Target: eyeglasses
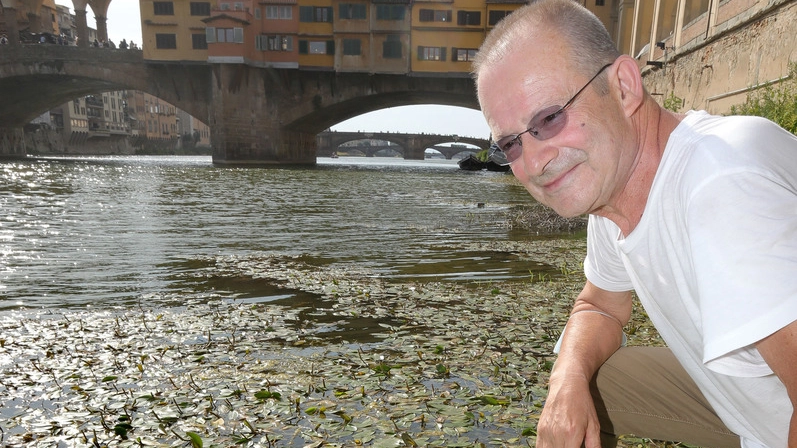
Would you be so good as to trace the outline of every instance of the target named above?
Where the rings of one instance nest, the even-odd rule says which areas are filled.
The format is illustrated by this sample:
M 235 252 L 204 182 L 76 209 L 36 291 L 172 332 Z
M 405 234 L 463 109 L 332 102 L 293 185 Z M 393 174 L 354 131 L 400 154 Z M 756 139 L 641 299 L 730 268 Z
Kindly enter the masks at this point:
M 527 133 L 538 140 L 546 140 L 558 135 L 567 123 L 567 115 L 566 110 L 575 100 L 606 68 L 614 64 L 610 63 L 605 65 L 569 100 L 561 107 L 556 105 L 548 107 L 535 114 L 530 121 L 528 129 L 518 134 L 506 136 L 491 146 L 489 157 L 500 165 L 507 165 L 516 161 L 522 155 L 522 135 Z

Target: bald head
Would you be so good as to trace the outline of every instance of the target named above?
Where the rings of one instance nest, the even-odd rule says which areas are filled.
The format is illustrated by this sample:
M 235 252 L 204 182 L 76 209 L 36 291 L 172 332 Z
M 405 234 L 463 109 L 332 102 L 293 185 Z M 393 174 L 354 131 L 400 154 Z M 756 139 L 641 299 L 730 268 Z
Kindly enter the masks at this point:
M 597 67 L 613 61 L 620 55 L 602 22 L 588 10 L 572 0 L 537 0 L 515 11 L 500 22 L 490 33 L 484 41 L 473 64 L 473 75 L 477 82 L 481 73 L 485 68 L 495 64 L 511 54 L 517 54 L 517 46 L 534 44 L 535 36 L 557 37 L 562 39 L 569 54 L 565 55 L 556 55 L 568 61 L 569 67 L 588 77 Z M 530 63 L 526 60 L 519 60 L 517 64 Z M 540 54 L 542 49 L 536 48 L 535 53 Z

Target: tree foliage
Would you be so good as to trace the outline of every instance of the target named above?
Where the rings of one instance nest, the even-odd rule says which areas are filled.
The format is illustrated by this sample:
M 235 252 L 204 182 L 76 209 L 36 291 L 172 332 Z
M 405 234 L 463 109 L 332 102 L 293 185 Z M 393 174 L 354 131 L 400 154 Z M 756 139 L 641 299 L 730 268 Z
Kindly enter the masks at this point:
M 675 95 L 674 92 L 671 92 L 669 97 L 665 99 L 663 104 L 664 108 L 673 112 L 678 112 L 682 108 L 684 103 L 683 99 Z
M 797 63 L 791 63 L 789 71 L 789 78 L 777 84 L 772 84 L 750 91 L 744 104 L 732 106 L 730 115 L 752 115 L 768 118 L 793 134 L 797 134 Z

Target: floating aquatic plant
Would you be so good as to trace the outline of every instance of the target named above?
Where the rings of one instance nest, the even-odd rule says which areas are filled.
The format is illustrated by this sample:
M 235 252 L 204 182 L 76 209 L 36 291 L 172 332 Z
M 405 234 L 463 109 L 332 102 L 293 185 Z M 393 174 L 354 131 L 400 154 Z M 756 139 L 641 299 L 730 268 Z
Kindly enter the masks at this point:
M 571 251 L 558 251 L 563 243 L 546 243 L 550 248 L 506 248 L 537 260 L 544 251 L 550 266 L 567 266 L 567 279 L 552 277 L 539 282 L 498 282 L 490 284 L 387 282 L 372 273 L 312 266 L 290 257 L 220 257 L 213 260 L 214 267 L 195 275 L 205 277 L 249 277 L 316 294 L 314 301 L 252 303 L 237 300 L 235 294 L 189 297 L 174 295 L 175 307 L 147 308 L 145 296 L 139 308 L 55 312 L 18 310 L 0 315 L 0 431 L 3 446 L 157 447 L 250 446 L 529 446 L 534 444 L 536 423 L 545 400 L 548 376 L 554 359 L 551 350 L 583 280 L 573 273 L 583 258 L 583 243 L 573 242 Z M 656 343 L 655 334 L 637 312 L 632 326 L 636 340 Z M 357 331 L 349 330 L 353 321 L 361 323 Z

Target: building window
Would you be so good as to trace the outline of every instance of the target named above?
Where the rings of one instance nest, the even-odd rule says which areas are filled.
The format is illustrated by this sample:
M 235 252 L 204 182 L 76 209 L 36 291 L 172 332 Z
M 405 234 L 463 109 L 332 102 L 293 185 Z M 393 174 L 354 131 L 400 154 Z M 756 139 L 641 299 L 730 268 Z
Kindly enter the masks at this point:
M 261 8 L 259 7 L 255 7 L 254 11 L 254 15 L 255 19 L 261 19 Z
M 319 54 L 334 55 L 334 41 L 315 41 L 299 40 L 299 54 Z
M 605 6 L 605 0 L 596 0 L 595 3 L 596 6 Z
M 457 11 L 457 25 L 481 25 L 481 13 L 478 11 Z
M 216 42 L 221 43 L 227 42 L 228 43 L 243 43 L 243 28 L 210 28 L 206 28 L 206 37 L 208 43 Z M 212 30 L 216 31 L 212 40 L 211 37 Z
M 260 51 L 293 51 L 293 40 L 292 36 L 279 36 L 281 35 L 274 36 L 260 35 L 256 37 L 256 49 Z
M 452 60 L 462 62 L 472 61 L 476 57 L 477 49 L 452 48 L 452 56 L 453 56 Z
M 155 35 L 156 39 L 156 49 L 177 49 L 176 40 L 176 34 L 159 34 L 161 33 Z
M 276 51 L 293 51 L 293 38 L 290 36 L 274 36 L 269 38 L 268 44 L 269 50 Z
M 292 6 L 281 6 L 271 5 L 266 7 L 266 19 L 279 19 L 288 20 L 292 19 Z
M 361 55 L 361 39 L 343 39 L 343 55 L 352 55 L 356 56 Z
M 387 59 L 402 58 L 402 44 L 400 39 L 400 35 L 394 34 L 390 35 L 386 35 L 386 39 L 383 43 L 383 57 Z
M 417 56 L 418 60 L 429 61 L 446 61 L 446 47 L 429 47 L 419 46 Z
M 219 8 L 220 6 L 220 10 L 229 10 L 230 8 L 230 4 L 228 3 L 220 3 Z
M 488 21 L 488 26 L 494 26 L 513 11 L 494 10 L 489 12 Z
M 309 54 L 327 54 L 327 43 L 325 42 L 315 42 L 311 41 L 310 43 L 309 41 Z
M 206 38 L 206 34 L 198 33 L 193 33 L 192 36 L 192 48 L 196 50 L 200 50 L 207 49 L 208 47 Z
M 366 19 L 366 5 L 364 4 L 340 3 L 339 8 L 339 19 Z
M 195 16 L 210 16 L 211 11 L 211 7 L 209 2 L 190 2 L 190 15 Z
M 173 2 L 157 1 L 153 3 L 154 11 L 154 15 L 174 15 L 174 9 Z
M 683 23 L 688 24 L 708 11 L 709 5 L 709 0 L 688 0 L 685 6 Z
M 331 23 L 333 19 L 333 11 L 332 7 L 322 7 L 304 6 L 300 6 L 300 22 L 327 22 Z
M 419 21 L 424 22 L 451 22 L 452 16 L 452 10 L 442 10 L 420 9 L 419 14 Z
M 401 5 L 389 5 L 378 4 L 376 7 L 376 20 L 404 20 L 406 8 Z

